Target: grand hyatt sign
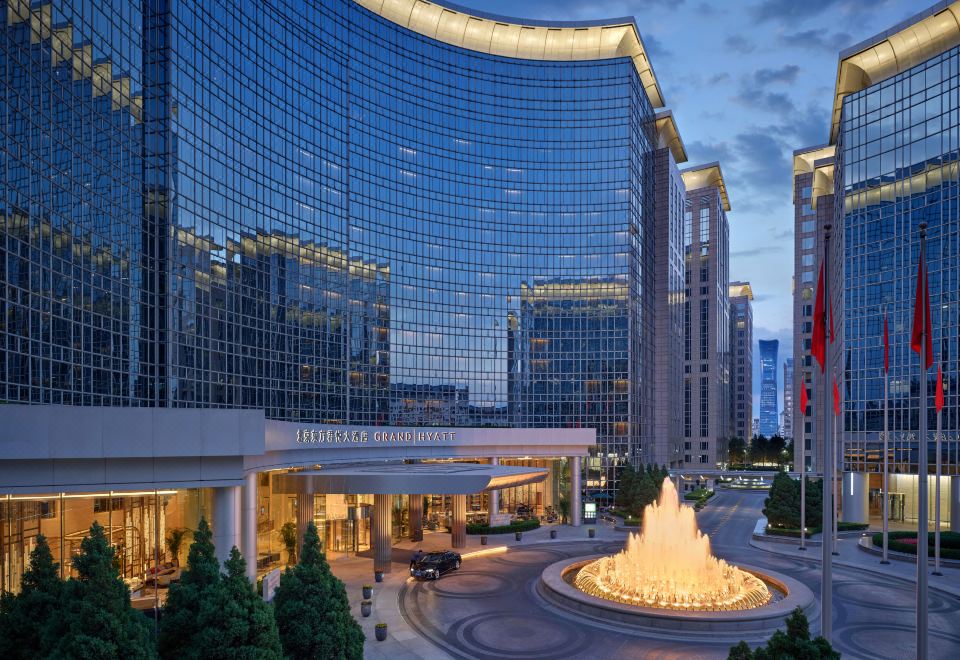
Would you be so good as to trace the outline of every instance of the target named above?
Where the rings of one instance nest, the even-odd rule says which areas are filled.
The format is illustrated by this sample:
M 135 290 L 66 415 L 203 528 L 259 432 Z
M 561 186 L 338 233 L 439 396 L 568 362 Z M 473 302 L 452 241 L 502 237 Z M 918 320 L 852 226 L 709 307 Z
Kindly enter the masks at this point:
M 373 431 L 359 430 L 296 428 L 296 439 L 297 444 L 318 444 L 365 443 L 418 443 L 447 442 L 456 440 L 456 431 L 408 430 Z

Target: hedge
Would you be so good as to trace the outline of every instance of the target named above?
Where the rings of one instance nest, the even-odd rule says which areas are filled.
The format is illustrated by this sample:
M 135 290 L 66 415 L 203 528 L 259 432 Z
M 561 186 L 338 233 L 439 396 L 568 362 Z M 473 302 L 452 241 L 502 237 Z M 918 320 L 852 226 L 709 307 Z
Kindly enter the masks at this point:
M 767 535 L 771 535 L 800 538 L 800 530 L 796 529 L 768 527 L 765 531 Z M 837 526 L 837 532 L 856 531 L 862 531 L 868 529 L 869 525 L 865 523 L 859 523 L 838 521 Z M 807 538 L 822 531 L 821 527 L 818 526 L 814 527 L 808 527 L 807 532 Z
M 521 532 L 536 529 L 540 527 L 540 521 L 536 519 L 512 522 L 508 525 L 497 526 L 491 527 L 485 524 L 468 524 L 466 527 L 466 533 L 472 535 L 484 535 L 507 534 L 515 532 Z
M 699 488 L 684 495 L 684 500 L 691 501 L 697 501 L 703 504 L 715 494 L 714 491 L 701 488 Z
M 917 548 L 915 543 L 905 543 L 902 539 L 911 539 L 915 541 L 918 533 L 906 531 L 889 532 L 889 541 L 888 546 L 890 550 L 915 555 Z M 960 559 L 960 532 L 941 532 L 941 558 L 950 559 Z M 928 556 L 933 558 L 935 536 L 934 532 L 928 532 Z M 877 547 L 882 547 L 882 533 L 877 533 L 872 536 L 873 545 Z

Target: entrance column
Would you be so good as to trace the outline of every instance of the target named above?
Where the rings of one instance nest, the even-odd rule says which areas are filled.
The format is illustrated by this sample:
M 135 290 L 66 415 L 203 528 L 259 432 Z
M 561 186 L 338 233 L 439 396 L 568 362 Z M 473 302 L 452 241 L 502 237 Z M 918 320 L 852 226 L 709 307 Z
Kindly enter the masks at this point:
M 215 553 L 218 561 L 222 563 L 229 558 L 232 547 L 241 545 L 240 532 L 241 486 L 231 486 L 213 488 L 213 542 L 215 546 Z
M 380 571 L 384 573 L 390 573 L 392 566 L 392 495 L 386 494 L 374 494 L 374 502 L 372 539 L 374 555 L 374 571 Z
M 241 552 L 246 560 L 246 575 L 252 582 L 256 583 L 258 554 L 257 549 L 257 488 L 258 476 L 254 471 L 245 475 L 245 483 L 243 487 L 242 526 Z
M 954 475 L 950 477 L 950 498 L 949 502 L 950 506 L 950 531 L 955 532 L 960 532 L 960 475 Z
M 571 525 L 575 527 L 581 526 L 582 522 L 582 489 L 581 482 L 582 460 L 580 456 L 574 456 L 569 459 L 570 463 L 571 479 L 571 492 L 570 496 L 571 508 Z
M 842 506 L 841 517 L 844 522 L 869 523 L 869 475 L 865 473 L 851 472 L 844 472 L 842 478 L 842 491 L 841 500 Z
M 408 504 L 410 531 L 410 540 L 416 542 L 423 542 L 423 494 L 410 494 L 408 497 Z
M 492 527 L 494 524 L 495 516 L 499 514 L 500 506 L 500 494 L 498 489 L 489 490 L 488 509 L 489 509 L 488 516 L 489 514 L 488 522 Z M 490 460 L 492 466 L 500 466 L 500 459 L 497 457 L 492 457 Z
M 451 544 L 453 548 L 461 548 L 466 547 L 466 495 L 461 494 L 451 496 L 452 518 L 452 532 Z
M 304 537 L 308 526 L 314 519 L 314 495 L 312 491 L 297 494 L 297 552 L 298 562 L 302 555 Z

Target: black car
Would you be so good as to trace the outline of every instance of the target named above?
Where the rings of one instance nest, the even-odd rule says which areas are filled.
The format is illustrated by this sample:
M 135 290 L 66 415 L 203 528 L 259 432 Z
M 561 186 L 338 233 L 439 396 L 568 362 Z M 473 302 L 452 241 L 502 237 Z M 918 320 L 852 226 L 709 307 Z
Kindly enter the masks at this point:
M 461 556 L 451 551 L 442 551 L 440 552 L 433 552 L 425 554 L 415 561 L 411 561 L 410 571 L 412 577 L 425 579 L 437 579 L 442 575 L 450 571 L 459 569 L 461 562 Z

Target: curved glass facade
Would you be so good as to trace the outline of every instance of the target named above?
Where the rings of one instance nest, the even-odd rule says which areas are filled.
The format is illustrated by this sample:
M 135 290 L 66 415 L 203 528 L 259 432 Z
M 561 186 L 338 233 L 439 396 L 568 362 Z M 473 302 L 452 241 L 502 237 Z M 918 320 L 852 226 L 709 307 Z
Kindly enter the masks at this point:
M 960 122 L 957 111 L 960 88 L 960 48 L 955 47 L 870 87 L 844 97 L 837 147 L 837 169 L 843 173 L 838 189 L 844 200 L 835 210 L 843 230 L 842 252 L 844 353 L 836 366 L 842 375 L 844 411 L 845 469 L 864 471 L 881 470 L 884 386 L 883 319 L 888 314 L 890 339 L 889 422 L 893 440 L 891 471 L 917 473 L 918 450 L 915 432 L 919 425 L 920 373 L 917 356 L 909 349 L 919 251 L 919 223 L 929 225 L 927 247 L 934 353 L 943 368 L 945 390 L 943 459 L 947 473 L 953 473 L 960 462 L 957 443 L 958 319 L 959 266 L 955 256 L 960 250 L 960 155 Z M 930 437 L 936 427 L 934 407 L 935 368 L 927 373 Z M 928 447 L 930 469 L 936 464 L 933 442 Z
M 0 399 L 73 404 L 263 408 L 270 418 L 330 423 L 493 426 L 596 427 L 599 447 L 588 487 L 610 488 L 613 457 L 643 458 L 643 443 L 651 436 L 652 322 L 652 108 L 630 57 L 564 62 L 514 59 L 458 48 L 404 29 L 348 0 L 233 2 L 55 0 L 32 8 L 26 0 L 8 0 L 2 50 L 3 208 Z

